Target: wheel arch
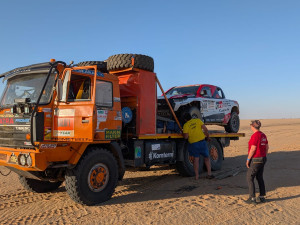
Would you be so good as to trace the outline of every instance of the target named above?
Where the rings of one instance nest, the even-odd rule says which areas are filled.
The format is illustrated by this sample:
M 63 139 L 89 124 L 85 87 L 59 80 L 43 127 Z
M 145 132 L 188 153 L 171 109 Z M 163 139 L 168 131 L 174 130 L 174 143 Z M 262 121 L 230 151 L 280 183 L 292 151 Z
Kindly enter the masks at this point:
M 231 113 L 233 112 L 237 112 L 235 113 L 239 114 L 239 108 L 236 106 L 234 106 L 231 111 Z

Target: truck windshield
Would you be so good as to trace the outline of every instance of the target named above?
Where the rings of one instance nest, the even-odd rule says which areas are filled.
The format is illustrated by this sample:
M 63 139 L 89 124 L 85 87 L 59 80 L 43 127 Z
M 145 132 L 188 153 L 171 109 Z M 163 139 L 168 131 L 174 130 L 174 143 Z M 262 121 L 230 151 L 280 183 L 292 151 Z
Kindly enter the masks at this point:
M 15 99 L 21 99 L 30 98 L 30 103 L 36 103 L 45 81 L 48 73 L 42 73 L 40 74 L 31 74 L 19 76 L 16 76 L 8 80 L 7 81 L 6 88 L 2 96 L 1 105 L 3 107 L 13 105 Z M 52 90 L 55 80 L 55 73 L 50 75 L 50 76 L 40 101 L 40 104 L 44 104 L 49 103 L 52 96 Z
M 191 94 L 196 95 L 197 93 L 198 88 L 199 90 L 199 86 L 186 86 L 184 87 L 176 87 L 172 89 L 168 92 L 166 94 L 168 95 L 166 96 L 182 95 L 187 94 Z

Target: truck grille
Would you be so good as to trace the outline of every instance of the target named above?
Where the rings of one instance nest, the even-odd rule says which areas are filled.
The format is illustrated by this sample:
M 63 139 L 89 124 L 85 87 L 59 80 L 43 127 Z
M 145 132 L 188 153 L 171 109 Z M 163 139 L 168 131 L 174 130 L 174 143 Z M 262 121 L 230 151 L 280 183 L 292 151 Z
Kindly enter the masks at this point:
M 32 149 L 33 147 L 30 142 L 30 141 L 26 140 L 26 135 L 31 132 L 30 131 L 30 124 L 29 119 L 17 118 L 13 118 L 13 120 L 11 120 L 10 124 L 6 124 L 0 123 L 0 146 L 2 147 L 23 148 L 28 149 Z

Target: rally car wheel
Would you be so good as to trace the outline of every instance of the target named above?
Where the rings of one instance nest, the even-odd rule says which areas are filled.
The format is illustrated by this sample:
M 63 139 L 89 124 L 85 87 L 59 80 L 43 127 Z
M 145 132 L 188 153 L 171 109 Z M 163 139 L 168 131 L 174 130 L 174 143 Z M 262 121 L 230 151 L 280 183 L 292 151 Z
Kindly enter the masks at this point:
M 27 190 L 33 192 L 40 193 L 44 193 L 53 191 L 59 188 L 62 183 L 62 181 L 55 182 L 45 181 L 38 180 L 34 179 L 27 178 L 23 176 L 19 176 L 19 179 L 22 186 Z
M 116 55 L 110 56 L 107 60 L 107 69 L 110 70 L 116 70 L 130 68 L 137 68 L 145 70 L 152 72 L 154 71 L 154 61 L 152 57 L 144 55 L 138 54 L 118 54 Z
M 66 188 L 67 192 L 72 199 L 76 202 L 81 204 L 90 205 L 94 205 L 106 201 L 110 199 L 114 191 L 118 181 L 118 167 L 117 162 L 113 154 L 105 149 L 96 147 L 92 147 L 88 153 L 82 158 L 75 168 L 66 170 Z
M 239 130 L 240 124 L 240 120 L 238 114 L 236 112 L 232 112 L 231 115 L 231 117 L 228 123 L 225 127 L 226 132 L 233 133 L 237 133 Z
M 186 143 L 184 147 L 183 153 L 184 155 L 183 161 L 177 161 L 176 164 L 176 168 L 180 175 L 183 176 L 188 177 L 195 176 L 194 167 L 193 169 L 193 164 L 190 160 L 189 154 L 188 151 L 188 144 Z M 199 162 L 199 175 L 202 173 L 203 169 L 204 162 L 204 158 L 201 156 L 200 155 Z
M 200 111 L 198 107 L 194 106 L 191 107 L 181 111 L 181 121 L 184 121 L 184 115 L 185 113 L 189 113 L 193 119 L 198 118 L 202 121 L 203 121 L 203 119 Z

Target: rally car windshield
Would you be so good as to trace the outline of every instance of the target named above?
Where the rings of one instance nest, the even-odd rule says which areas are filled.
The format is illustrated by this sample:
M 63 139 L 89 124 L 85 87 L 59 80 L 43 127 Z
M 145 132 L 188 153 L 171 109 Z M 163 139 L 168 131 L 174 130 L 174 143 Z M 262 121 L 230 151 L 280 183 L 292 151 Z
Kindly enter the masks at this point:
M 2 96 L 1 105 L 3 107 L 13 105 L 15 99 L 22 99 L 29 98 L 31 103 L 36 103 L 41 91 L 47 76 L 47 73 L 41 73 L 39 74 L 31 74 L 19 76 L 16 76 L 8 80 L 7 81 L 6 89 Z M 48 81 L 40 101 L 40 104 L 44 104 L 49 103 L 52 96 L 52 90 L 55 80 L 55 74 L 51 74 Z
M 199 90 L 199 86 L 187 86 L 185 87 L 176 87 L 172 89 L 168 92 L 167 93 L 168 96 L 180 95 L 191 94 L 196 95 L 197 93 L 198 88 Z

